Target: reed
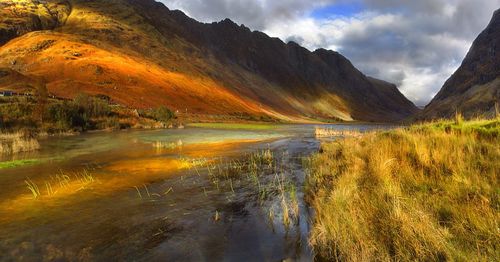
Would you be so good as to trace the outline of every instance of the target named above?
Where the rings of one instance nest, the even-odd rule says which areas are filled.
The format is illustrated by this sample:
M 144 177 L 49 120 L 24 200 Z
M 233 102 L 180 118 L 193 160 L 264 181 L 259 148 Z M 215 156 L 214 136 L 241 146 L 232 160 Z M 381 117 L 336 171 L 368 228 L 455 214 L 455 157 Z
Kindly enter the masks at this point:
M 297 188 L 287 175 L 285 161 L 278 161 L 273 151 L 269 148 L 246 155 L 240 159 L 225 159 L 221 158 L 201 161 L 201 164 L 192 166 L 196 175 L 200 177 L 200 170 L 205 169 L 212 184 L 219 191 L 223 189 L 232 195 L 236 194 L 236 185 L 248 185 L 253 187 L 255 194 L 252 194 L 264 209 L 266 201 L 270 199 L 276 205 L 268 210 L 268 214 L 272 223 L 275 221 L 275 217 L 279 217 L 285 228 L 287 229 L 293 224 L 297 224 L 299 220 L 299 202 L 297 194 Z M 203 195 L 208 196 L 206 188 L 203 188 Z M 231 197 L 227 196 L 229 201 Z M 282 157 L 286 157 L 285 153 Z M 275 176 L 273 180 L 271 176 Z
M 39 199 L 43 197 L 50 197 L 55 196 L 63 192 L 68 193 L 74 193 L 86 188 L 90 185 L 99 182 L 88 169 L 83 169 L 82 171 L 70 173 L 67 174 L 60 169 L 60 173 L 50 177 L 50 179 L 41 181 L 41 185 L 45 185 L 45 193 L 42 193 L 36 182 L 29 178 L 26 179 L 25 182 L 27 188 L 33 196 L 33 199 Z
M 35 151 L 40 149 L 40 145 L 37 139 L 34 138 L 23 132 L 19 132 L 13 133 L 0 133 L 0 155 L 8 155 L 20 153 L 25 152 Z
M 41 195 L 40 191 L 37 184 L 34 182 L 29 178 L 28 177 L 25 181 L 25 183 L 27 186 L 27 187 L 31 193 L 33 197 L 33 199 L 38 199 Z
M 315 128 L 315 135 L 317 138 L 326 137 L 360 137 L 364 134 L 363 133 L 357 130 L 343 130 L 332 128 L 317 128 L 319 127 Z
M 216 210 L 214 217 L 214 221 L 217 222 L 220 220 L 220 213 Z

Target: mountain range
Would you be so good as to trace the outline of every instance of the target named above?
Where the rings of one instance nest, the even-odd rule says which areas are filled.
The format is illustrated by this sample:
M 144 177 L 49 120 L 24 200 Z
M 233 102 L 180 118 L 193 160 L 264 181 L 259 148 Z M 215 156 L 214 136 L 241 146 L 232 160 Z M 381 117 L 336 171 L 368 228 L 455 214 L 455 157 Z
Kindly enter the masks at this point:
M 285 43 L 281 40 L 236 24 L 228 19 L 219 22 L 207 24 L 198 22 L 179 11 L 174 11 L 153 0 L 97 0 L 93 1 L 77 0 L 2 0 L 0 4 L 1 9 L 0 24 L 0 88 L 12 90 L 29 90 L 43 82 L 51 93 L 61 98 L 71 98 L 80 92 L 108 96 L 116 103 L 133 108 L 148 108 L 163 105 L 182 113 L 252 117 L 258 119 L 276 119 L 295 122 L 304 122 L 317 120 L 400 121 L 419 112 L 414 104 L 404 97 L 393 84 L 366 76 L 354 67 L 348 59 L 334 51 L 319 49 L 312 52 L 293 42 Z
M 461 65 L 457 70 L 445 83 L 441 90 L 419 115 L 420 119 L 450 118 L 457 112 L 463 114 L 466 118 L 481 117 L 493 117 L 499 109 L 500 103 L 500 9 L 494 12 L 493 18 L 485 30 L 477 37 Z

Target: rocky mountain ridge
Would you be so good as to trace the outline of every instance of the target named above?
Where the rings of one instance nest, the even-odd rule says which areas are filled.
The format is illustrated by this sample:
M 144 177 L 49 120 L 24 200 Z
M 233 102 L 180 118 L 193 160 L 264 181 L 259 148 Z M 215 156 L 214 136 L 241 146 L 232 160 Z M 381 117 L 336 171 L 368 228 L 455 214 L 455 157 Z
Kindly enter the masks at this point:
M 417 112 L 417 108 L 399 92 L 394 85 L 368 77 L 355 68 L 348 60 L 337 52 L 320 49 L 312 52 L 292 42 L 288 43 L 236 24 L 229 19 L 209 24 L 200 23 L 180 12 L 170 10 L 162 4 L 151 0 L 98 0 L 94 1 L 74 0 L 63 1 L 55 0 L 42 1 L 24 0 L 26 9 L 7 8 L 0 20 L 0 38 L 5 44 L 0 47 L 0 66 L 29 78 L 44 79 L 50 92 L 63 97 L 71 97 L 80 92 L 107 95 L 118 103 L 137 108 L 165 105 L 178 111 L 199 114 L 230 115 L 250 116 L 254 118 L 273 118 L 289 121 L 326 120 L 399 121 Z M 41 14 L 37 18 L 32 15 L 35 7 L 46 12 L 35 11 Z
M 468 118 L 479 117 L 490 117 L 494 116 L 496 112 L 495 105 L 500 105 L 500 9 L 495 11 L 491 21 L 484 31 L 477 37 L 461 65 L 457 70 L 445 83 L 441 90 L 419 116 L 420 119 L 448 118 L 459 112 Z

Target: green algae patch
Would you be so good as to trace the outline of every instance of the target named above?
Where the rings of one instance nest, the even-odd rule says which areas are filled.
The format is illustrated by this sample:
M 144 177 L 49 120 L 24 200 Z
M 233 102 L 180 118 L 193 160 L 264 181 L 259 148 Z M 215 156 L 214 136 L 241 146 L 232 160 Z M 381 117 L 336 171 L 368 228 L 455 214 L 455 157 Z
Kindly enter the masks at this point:
M 32 165 L 41 163 L 42 161 L 38 159 L 27 159 L 25 160 L 17 160 L 2 162 L 0 162 L 0 169 L 14 168 L 28 165 Z
M 188 124 L 188 127 L 204 128 L 219 129 L 244 130 L 270 130 L 277 129 L 279 126 L 275 124 L 271 124 L 251 123 L 191 123 L 193 124 Z

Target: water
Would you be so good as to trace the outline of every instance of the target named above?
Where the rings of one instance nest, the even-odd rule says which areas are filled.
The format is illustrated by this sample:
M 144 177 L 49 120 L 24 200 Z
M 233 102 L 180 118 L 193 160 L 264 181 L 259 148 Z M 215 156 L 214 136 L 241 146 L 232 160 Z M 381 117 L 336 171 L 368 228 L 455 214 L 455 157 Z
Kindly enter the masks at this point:
M 314 125 L 287 125 L 263 131 L 190 128 L 183 130 L 131 131 L 87 134 L 73 137 L 51 138 L 41 141 L 42 148 L 39 152 L 13 157 L 4 157 L 1 161 L 17 159 L 38 159 L 36 164 L 0 170 L 0 261 L 76 260 L 81 261 L 103 261 L 116 260 L 139 261 L 276 261 L 288 259 L 300 261 L 313 261 L 313 253 L 307 243 L 309 228 L 310 212 L 303 200 L 303 187 L 305 175 L 302 159 L 318 150 L 321 142 L 314 137 Z M 272 168 L 263 167 L 257 184 L 246 169 L 240 176 L 215 181 L 211 175 L 227 163 L 246 163 L 251 153 L 272 150 L 276 165 Z M 283 198 L 289 200 L 293 194 L 298 211 L 287 226 L 283 221 Z M 362 125 L 339 125 L 328 127 L 366 130 L 379 127 Z M 27 182 L 38 187 L 38 198 L 29 190 Z M 279 185 L 289 189 L 284 193 L 276 190 Z

